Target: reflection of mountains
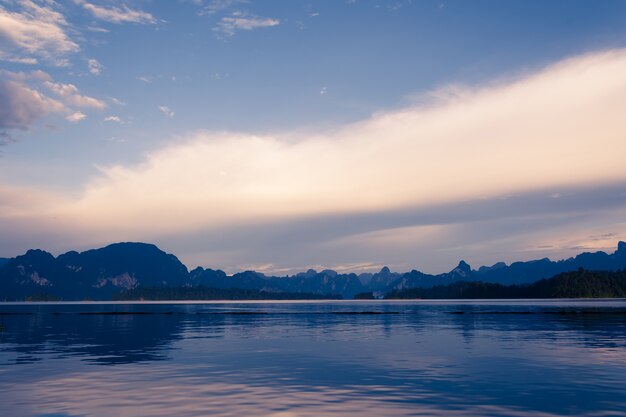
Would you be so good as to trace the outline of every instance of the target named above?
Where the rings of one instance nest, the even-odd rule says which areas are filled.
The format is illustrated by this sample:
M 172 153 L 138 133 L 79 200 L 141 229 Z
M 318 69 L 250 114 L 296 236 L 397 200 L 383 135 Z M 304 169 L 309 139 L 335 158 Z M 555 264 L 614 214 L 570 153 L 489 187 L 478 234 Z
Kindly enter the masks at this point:
M 601 348 L 626 348 L 626 308 L 547 308 L 535 309 L 510 307 L 506 308 L 466 305 L 461 308 L 451 309 L 447 312 L 445 321 L 460 331 L 464 338 L 468 341 L 480 336 L 476 332 L 496 332 L 504 334 L 511 334 L 516 333 L 518 337 L 526 338 L 525 333 L 529 339 L 551 343 L 561 338 L 562 332 L 574 333 L 579 337 L 575 340 L 586 347 Z
M 168 354 L 176 341 L 198 338 L 225 338 L 225 329 L 234 334 L 247 337 L 272 338 L 279 332 L 296 336 L 322 334 L 344 339 L 346 329 L 356 329 L 375 343 L 391 338 L 395 326 L 409 327 L 426 337 L 424 332 L 433 326 L 443 326 L 471 341 L 478 332 L 492 331 L 501 334 L 513 334 L 544 338 L 546 342 L 558 339 L 561 331 L 574 332 L 580 336 L 576 339 L 586 346 L 601 348 L 626 348 L 626 309 L 562 308 L 535 308 L 495 307 L 470 305 L 454 306 L 392 306 L 325 306 L 327 308 L 280 311 L 262 307 L 249 309 L 222 308 L 218 309 L 199 306 L 134 305 L 124 309 L 93 306 L 87 309 L 76 306 L 47 306 L 34 313 L 32 305 L 1 312 L 4 329 L 0 339 L 0 350 L 18 353 L 18 362 L 33 362 L 49 357 L 79 356 L 90 362 L 107 365 L 168 359 Z
M 4 331 L 1 340 L 0 348 L 18 353 L 18 362 L 31 362 L 40 360 L 49 355 L 57 356 L 80 356 L 91 362 L 99 364 L 116 364 L 166 359 L 166 353 L 171 347 L 173 341 L 180 339 L 181 318 L 165 315 L 87 315 L 72 313 L 60 314 L 46 313 L 4 316 Z

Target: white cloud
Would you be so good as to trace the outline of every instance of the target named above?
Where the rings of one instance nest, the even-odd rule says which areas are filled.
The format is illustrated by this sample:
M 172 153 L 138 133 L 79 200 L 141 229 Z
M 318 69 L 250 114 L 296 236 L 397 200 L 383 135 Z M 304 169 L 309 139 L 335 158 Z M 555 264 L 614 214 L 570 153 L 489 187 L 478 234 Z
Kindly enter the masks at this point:
M 81 112 L 77 111 L 73 107 L 103 109 L 107 105 L 100 100 L 81 94 L 77 87 L 71 84 L 56 83 L 49 74 L 40 70 L 25 72 L 12 72 L 0 69 L 0 75 L 7 81 L 0 81 L 0 100 L 3 104 L 0 108 L 0 131 L 3 137 L 9 135 L 8 131 L 15 129 L 20 130 L 27 130 L 34 123 L 48 114 L 59 113 L 67 113 L 65 119 L 70 122 L 75 123 L 87 117 Z M 51 91 L 58 98 L 52 98 L 44 94 L 45 90 Z
M 626 107 L 626 50 L 619 50 L 566 61 L 530 77 L 509 84 L 474 90 L 461 98 L 379 114 L 329 135 L 305 135 L 297 137 L 201 133 L 150 154 L 143 164 L 133 167 L 114 166 L 103 170 L 104 177 L 90 186 L 85 201 L 101 215 L 99 207 L 109 209 L 106 201 L 126 201 L 107 215 L 128 226 L 131 219 L 141 225 L 146 211 L 169 218 L 165 223 L 177 227 L 184 223 L 209 223 L 250 218 L 278 218 L 327 213 L 380 210 L 426 204 L 435 204 L 514 193 L 541 187 L 554 187 L 626 180 L 626 168 L 621 157 L 626 153 L 622 120 Z M 168 106 L 159 106 L 163 113 L 172 114 Z M 132 195 L 138 188 L 145 192 Z
M 34 63 L 39 58 L 52 64 L 59 66 L 67 65 L 67 55 L 79 51 L 79 45 L 70 38 L 67 33 L 68 24 L 62 14 L 54 10 L 56 4 L 51 1 L 21 0 L 15 3 L 19 10 L 9 11 L 0 5 L 0 44 L 3 50 L 0 54 L 0 59 L 12 61 L 22 61 L 28 63 Z
M 158 109 L 167 116 L 169 117 L 173 117 L 175 114 L 175 112 L 171 110 L 168 106 L 158 106 Z
M 117 24 L 124 23 L 155 24 L 156 20 L 153 15 L 145 11 L 132 9 L 124 4 L 119 7 L 113 6 L 106 7 L 97 5 L 83 0 L 73 0 L 91 13 L 97 18 L 108 22 Z
M 67 116 L 66 115 L 66 120 L 72 123 L 77 123 L 79 122 L 87 117 L 86 115 L 80 112 L 75 112 L 71 114 Z
M 33 209 L 36 217 L 66 219 L 71 229 L 86 237 L 98 236 L 101 242 L 125 239 L 149 240 L 169 235 L 192 241 L 219 235 L 210 251 L 222 253 L 231 265 L 299 262 L 317 256 L 345 256 L 332 262 L 380 261 L 376 258 L 364 259 L 345 251 L 355 243 L 341 244 L 343 236 L 390 242 L 390 249 L 409 257 L 415 248 L 424 248 L 423 257 L 439 259 L 453 252 L 427 253 L 428 242 L 439 242 L 444 232 L 448 243 L 487 254 L 487 243 L 477 243 L 482 236 L 494 246 L 490 250 L 523 245 L 527 238 L 549 242 L 558 235 L 581 233 L 583 220 L 587 235 L 594 226 L 613 233 L 626 232 L 626 202 L 614 189 L 603 201 L 609 201 L 610 208 L 585 207 L 582 201 L 569 203 L 572 188 L 596 189 L 609 184 L 626 184 L 626 144 L 623 117 L 626 112 L 626 48 L 569 59 L 522 78 L 478 88 L 455 89 L 461 94 L 434 94 L 431 102 L 379 114 L 329 133 L 253 134 L 198 132 L 176 140 L 148 154 L 140 164 L 102 167 L 100 175 L 85 185 L 81 197 L 67 196 L 64 202 Z M 534 194 L 546 206 L 570 211 L 567 217 L 557 211 L 541 219 L 518 199 L 498 221 L 482 217 L 481 205 L 468 214 L 463 208 L 476 201 L 495 201 L 492 213 L 502 213 L 497 201 L 508 202 L 512 196 Z M 456 208 L 455 215 L 443 220 L 438 213 Z M 295 238 L 315 243 L 305 247 L 293 244 Z M 418 222 L 410 216 L 417 211 L 426 212 Z M 159 109 L 166 114 L 172 110 L 161 105 Z M 558 189 L 561 198 L 549 198 Z
M 106 103 L 101 100 L 80 94 L 79 88 L 72 84 L 57 83 L 50 81 L 45 81 L 43 85 L 63 100 L 63 102 L 69 105 L 80 107 L 102 109 L 106 107 Z
M 95 59 L 88 59 L 87 61 L 87 65 L 89 70 L 91 74 L 96 75 L 100 75 L 104 67 Z
M 108 33 L 111 31 L 109 30 L 101 27 L 95 26 L 88 26 L 87 29 L 92 32 L 101 33 Z
M 204 14 L 210 15 L 225 11 L 239 5 L 249 3 L 249 0 L 211 0 L 202 8 L 201 15 Z
M 241 30 L 248 31 L 256 29 L 276 26 L 280 24 L 279 19 L 268 18 L 264 18 L 239 12 L 234 12 L 231 16 L 223 17 L 213 30 L 219 34 L 228 37 L 233 36 L 236 32 Z
M 20 57 L 5 53 L 6 52 L 0 51 L 0 61 L 4 61 L 8 62 L 21 64 L 28 65 L 36 65 L 40 62 L 35 58 L 31 57 Z
M 114 97 L 109 97 L 110 102 L 116 105 L 122 106 L 126 105 L 126 103 Z
M 7 136 L 6 130 L 12 129 L 27 130 L 30 125 L 47 114 L 61 112 L 65 110 L 63 104 L 40 93 L 17 81 L 11 80 L 6 81 L 0 81 L 0 117 L 0 132 L 4 131 Z
M 47 73 L 41 70 L 37 70 L 26 72 L 13 72 L 4 70 L 0 70 L 0 74 L 7 79 L 19 82 L 36 81 L 51 81 L 52 77 Z
M 112 115 L 104 118 L 104 121 L 107 122 L 113 122 L 122 124 L 123 122 L 119 116 L 116 116 Z
M 147 83 L 152 83 L 153 79 L 153 77 L 145 76 L 139 76 L 135 78 L 138 80 Z

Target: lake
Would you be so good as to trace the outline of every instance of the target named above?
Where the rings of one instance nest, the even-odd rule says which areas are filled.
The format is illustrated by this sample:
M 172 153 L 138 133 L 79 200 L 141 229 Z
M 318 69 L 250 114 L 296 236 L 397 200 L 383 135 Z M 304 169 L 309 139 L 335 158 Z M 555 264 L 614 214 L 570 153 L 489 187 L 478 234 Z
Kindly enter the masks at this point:
M 257 416 L 262 417 L 355 416 L 626 416 L 626 300 L 496 301 L 358 301 L 288 302 L 114 303 L 84 303 L 0 304 L 0 413 L 1 417 L 138 416 Z

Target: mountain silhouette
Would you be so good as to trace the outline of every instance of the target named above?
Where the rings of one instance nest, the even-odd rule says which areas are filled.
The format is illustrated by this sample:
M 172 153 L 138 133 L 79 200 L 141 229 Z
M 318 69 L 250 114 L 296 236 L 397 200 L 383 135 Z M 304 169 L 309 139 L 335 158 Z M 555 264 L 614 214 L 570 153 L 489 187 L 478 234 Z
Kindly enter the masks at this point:
M 565 260 L 553 261 L 547 258 L 523 262 L 515 262 L 509 265 L 502 262 L 474 269 L 463 260 L 449 272 L 436 275 L 428 274 L 415 270 L 404 273 L 393 272 L 386 266 L 376 273 L 364 273 L 359 275 L 352 273 L 341 274 L 329 269 L 319 272 L 313 269 L 290 276 L 270 276 L 254 271 L 246 271 L 230 275 L 221 270 L 199 267 L 191 271 L 173 255 L 166 253 L 153 244 L 131 242 L 115 243 L 102 248 L 80 252 L 72 251 L 55 257 L 46 251 L 35 249 L 29 250 L 23 255 L 8 259 L 0 259 L 0 300 L 46 299 L 79 300 L 87 299 L 100 300 L 109 300 L 121 292 L 139 288 L 202 287 L 218 289 L 239 289 L 256 291 L 264 293 L 304 293 L 314 295 L 337 295 L 350 298 L 359 293 L 369 292 L 381 294 L 413 288 L 425 288 L 453 283 L 478 281 L 505 285 L 530 283 L 565 272 L 583 269 L 595 271 L 616 271 L 626 268 L 626 242 L 619 241 L 615 252 L 610 254 L 603 252 L 586 252 Z

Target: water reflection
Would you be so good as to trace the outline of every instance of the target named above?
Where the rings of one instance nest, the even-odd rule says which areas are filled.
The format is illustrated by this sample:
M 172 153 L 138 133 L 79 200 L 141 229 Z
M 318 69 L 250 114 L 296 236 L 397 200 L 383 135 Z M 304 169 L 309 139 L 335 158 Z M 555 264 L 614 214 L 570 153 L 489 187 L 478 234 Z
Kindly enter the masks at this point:
M 78 356 L 97 364 L 118 364 L 165 359 L 167 350 L 171 348 L 171 343 L 180 337 L 180 320 L 167 316 L 153 316 L 139 317 L 127 315 L 123 316 L 95 316 L 85 317 L 78 315 L 37 314 L 4 317 L 5 329 L 0 339 L 3 351 L 16 353 L 14 360 L 18 363 L 28 363 L 50 358 L 60 358 L 68 356 Z
M 516 303 L 342 303 L 257 303 L 94 305 L 1 305 L 0 310 L 4 328 L 0 341 L 0 396 L 5 416 L 208 416 L 306 416 L 359 414 L 365 416 L 451 415 L 474 416 L 626 415 L 626 303 Z

